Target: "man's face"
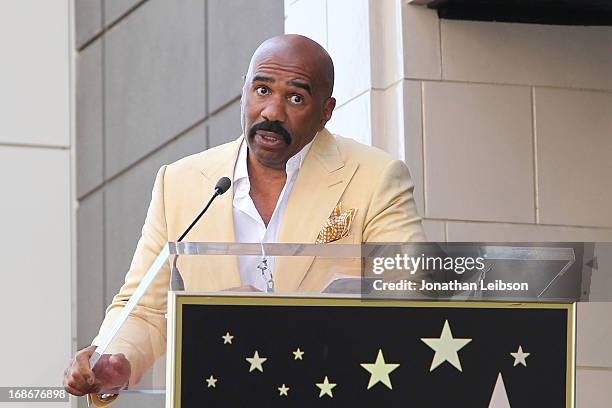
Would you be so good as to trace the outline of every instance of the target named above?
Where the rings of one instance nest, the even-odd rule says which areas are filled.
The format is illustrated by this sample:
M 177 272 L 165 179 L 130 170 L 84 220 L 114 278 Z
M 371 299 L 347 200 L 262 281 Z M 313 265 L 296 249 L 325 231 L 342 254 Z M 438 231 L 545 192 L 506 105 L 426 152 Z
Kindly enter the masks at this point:
M 245 80 L 241 99 L 242 123 L 250 153 L 260 163 L 265 166 L 277 169 L 284 169 L 287 161 L 313 139 L 316 133 L 322 129 L 331 116 L 335 100 L 326 96 L 320 81 L 316 79 L 317 67 L 306 61 L 301 61 L 299 56 L 295 58 L 281 57 L 272 53 L 264 54 L 254 61 Z

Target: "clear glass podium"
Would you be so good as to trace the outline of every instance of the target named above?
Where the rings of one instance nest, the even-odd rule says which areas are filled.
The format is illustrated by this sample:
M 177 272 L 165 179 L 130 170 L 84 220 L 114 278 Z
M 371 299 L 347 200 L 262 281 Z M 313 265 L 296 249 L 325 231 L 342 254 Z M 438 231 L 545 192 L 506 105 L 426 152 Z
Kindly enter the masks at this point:
M 459 322 L 464 321 L 467 328 L 478 319 L 490 329 L 495 322 L 489 312 L 514 314 L 517 309 L 536 311 L 563 311 L 562 326 L 565 375 L 566 402 L 573 401 L 573 368 L 575 341 L 575 303 L 585 296 L 585 285 L 589 284 L 585 264 L 592 255 L 583 243 L 556 243 L 534 244 L 480 243 L 365 244 L 361 245 L 331 244 L 260 244 L 173 242 L 167 243 L 111 322 L 107 321 L 95 343 L 98 348 L 89 363 L 94 366 L 101 354 L 121 352 L 137 360 L 129 387 L 121 392 L 140 393 L 167 393 L 167 406 L 180 406 L 180 381 L 177 385 L 177 370 L 196 358 L 180 354 L 181 350 L 195 350 L 189 339 L 201 338 L 199 354 L 214 353 L 210 360 L 242 340 L 239 335 L 246 326 L 254 336 L 288 325 L 281 333 L 300 332 L 301 328 L 318 322 L 334 331 L 340 323 L 327 322 L 326 318 L 340 312 L 337 322 L 348 322 L 355 315 L 372 313 L 372 319 L 342 329 L 367 332 L 369 323 L 387 319 L 385 313 L 400 321 L 423 321 L 423 331 L 429 322 L 439 320 L 460 333 Z M 204 392 L 224 382 L 204 371 L 198 380 Z M 216 323 L 214 336 L 207 339 L 208 331 L 183 336 L 183 331 L 203 326 Z M 458 310 L 483 310 L 482 316 L 460 316 Z M 190 305 L 199 305 L 194 320 L 188 320 Z M 408 309 L 431 314 L 429 321 L 420 315 L 411 315 Z M 253 277 L 251 286 L 242 285 L 245 272 Z M 286 320 L 286 315 L 295 313 L 300 324 Z M 247 367 L 255 356 L 241 358 Z M 456 316 L 453 321 L 436 315 L 443 312 L 444 316 Z M 524 318 L 508 315 L 508 322 Z M 313 338 L 314 344 L 319 344 L 320 338 Z M 322 314 L 309 316 L 315 310 Z M 189 377 L 183 374 L 183 385 Z M 282 309 L 287 313 L 275 314 Z

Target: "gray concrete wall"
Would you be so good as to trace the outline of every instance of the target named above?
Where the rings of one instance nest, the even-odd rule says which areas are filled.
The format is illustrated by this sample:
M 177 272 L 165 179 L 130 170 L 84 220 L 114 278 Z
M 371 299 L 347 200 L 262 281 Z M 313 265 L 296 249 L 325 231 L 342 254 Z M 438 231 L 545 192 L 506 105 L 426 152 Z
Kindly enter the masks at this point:
M 232 140 L 240 135 L 239 101 L 242 78 L 252 52 L 263 39 L 284 32 L 283 0 L 146 0 L 75 0 L 76 89 L 77 245 L 77 342 L 79 348 L 87 346 L 97 332 L 105 308 L 121 285 L 139 237 L 156 171 L 160 166 L 185 156 Z M 135 398 L 127 396 L 112 406 L 163 406 L 160 397 Z

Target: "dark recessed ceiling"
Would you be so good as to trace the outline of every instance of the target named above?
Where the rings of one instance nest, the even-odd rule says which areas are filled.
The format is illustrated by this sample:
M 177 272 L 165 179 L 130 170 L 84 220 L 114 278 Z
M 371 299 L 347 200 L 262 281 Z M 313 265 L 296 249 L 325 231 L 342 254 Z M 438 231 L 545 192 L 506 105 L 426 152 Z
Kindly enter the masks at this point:
M 428 1 L 419 0 L 426 3 L 429 8 L 436 9 L 441 18 L 468 20 L 513 22 L 547 24 L 574 25 L 612 25 L 612 0 L 434 0 Z

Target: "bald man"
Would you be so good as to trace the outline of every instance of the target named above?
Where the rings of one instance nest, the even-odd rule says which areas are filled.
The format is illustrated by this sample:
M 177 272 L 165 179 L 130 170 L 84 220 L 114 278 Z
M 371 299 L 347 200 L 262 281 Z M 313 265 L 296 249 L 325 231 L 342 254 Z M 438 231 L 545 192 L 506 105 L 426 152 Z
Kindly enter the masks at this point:
M 334 71 L 332 60 L 326 51 L 314 41 L 300 35 L 283 35 L 266 40 L 254 53 L 246 73 L 241 99 L 241 120 L 243 136 L 232 142 L 183 159 L 160 169 L 154 185 L 151 202 L 140 239 L 124 284 L 110 306 L 100 332 L 110 327 L 164 244 L 177 239 L 199 211 L 220 176 L 233 178 L 232 190 L 218 199 L 207 214 L 189 234 L 188 240 L 206 242 L 287 242 L 326 243 L 399 242 L 422 241 L 424 237 L 412 194 L 413 185 L 406 165 L 381 151 L 329 133 L 325 128 L 336 105 L 333 97 Z M 90 397 L 96 405 L 103 405 L 115 397 L 95 395 L 102 390 L 111 393 L 138 383 L 142 375 L 165 350 L 165 315 L 170 271 L 165 267 L 160 272 L 136 310 L 108 350 L 92 371 L 87 363 L 95 347 L 80 350 L 64 373 L 64 387 L 73 395 L 94 394 Z M 264 274 L 257 266 L 262 260 L 244 256 L 235 261 L 214 257 L 196 268 L 184 265 L 181 269 L 186 289 L 199 291 L 248 290 L 307 293 L 320 291 L 332 280 L 331 268 L 317 260 L 289 266 L 280 259 Z M 325 228 L 333 211 L 350 219 L 350 227 L 339 236 L 330 235 Z

